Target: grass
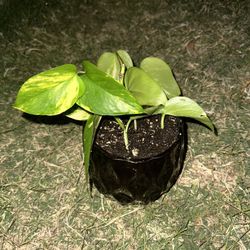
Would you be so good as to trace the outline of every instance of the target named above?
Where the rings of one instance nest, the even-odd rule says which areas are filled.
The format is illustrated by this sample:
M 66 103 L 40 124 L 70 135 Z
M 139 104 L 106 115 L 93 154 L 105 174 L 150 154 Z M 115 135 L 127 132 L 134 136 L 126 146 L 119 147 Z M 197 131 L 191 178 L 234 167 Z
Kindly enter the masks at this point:
M 22 7 L 15 18 L 8 12 L 2 21 L 0 37 L 0 52 L 2 56 L 0 86 L 0 166 L 0 248 L 5 249 L 202 249 L 236 249 L 245 250 L 250 248 L 249 173 L 249 141 L 250 47 L 248 7 L 247 1 L 212 1 L 208 3 L 197 1 L 158 1 L 157 5 L 150 1 L 133 3 L 129 1 L 78 1 L 63 3 L 52 1 L 47 4 L 43 1 Z M 75 63 L 80 69 L 83 58 L 95 61 L 104 50 L 113 51 L 120 48 L 128 50 L 137 63 L 143 58 L 150 55 L 158 56 L 166 60 L 174 70 L 177 79 L 185 94 L 199 102 L 209 114 L 217 126 L 218 132 L 217 137 L 203 127 L 189 123 L 189 145 L 184 172 L 178 182 L 169 193 L 154 203 L 146 206 L 138 205 L 122 206 L 115 202 L 105 198 L 95 190 L 92 199 L 88 193 L 84 181 L 81 138 L 81 126 L 61 117 L 54 119 L 33 118 L 29 116 L 24 116 L 11 107 L 20 86 L 28 77 L 49 68 L 66 63 Z M 0 8 L 12 9 L 3 3 Z M 39 14 L 34 10 L 41 7 Z

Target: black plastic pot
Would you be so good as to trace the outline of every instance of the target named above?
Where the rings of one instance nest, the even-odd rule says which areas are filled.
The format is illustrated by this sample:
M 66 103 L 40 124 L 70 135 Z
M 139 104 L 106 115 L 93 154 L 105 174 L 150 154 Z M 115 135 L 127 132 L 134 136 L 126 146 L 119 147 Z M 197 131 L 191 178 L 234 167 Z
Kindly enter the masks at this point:
M 177 132 L 173 139 L 172 143 L 159 154 L 154 155 L 147 158 L 141 158 L 132 159 L 124 158 L 123 156 L 113 155 L 95 142 L 93 148 L 91 158 L 90 173 L 90 183 L 93 183 L 98 190 L 105 195 L 113 197 L 120 202 L 124 204 L 134 202 L 148 203 L 156 200 L 161 197 L 161 195 L 169 191 L 171 187 L 175 184 L 183 168 L 186 151 L 186 126 L 182 119 L 174 117 L 170 117 L 169 119 L 175 120 L 176 130 Z M 164 128 L 166 135 L 168 132 L 168 125 Z M 166 123 L 167 125 L 170 120 L 167 120 Z M 170 130 L 171 134 L 174 131 Z M 129 140 L 132 140 L 131 135 Z

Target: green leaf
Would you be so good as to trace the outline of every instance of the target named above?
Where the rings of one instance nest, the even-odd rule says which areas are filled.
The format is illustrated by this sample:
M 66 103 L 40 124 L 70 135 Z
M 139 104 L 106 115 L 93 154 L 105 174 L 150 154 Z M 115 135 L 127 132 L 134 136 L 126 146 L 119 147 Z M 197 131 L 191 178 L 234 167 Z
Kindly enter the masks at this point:
M 173 98 L 171 97 L 179 96 L 181 93 L 180 89 L 168 64 L 167 64 L 162 60 L 158 58 L 154 57 L 147 57 L 141 62 L 140 67 L 153 79 L 162 87 L 164 91 L 168 98 Z
M 157 106 L 163 104 L 163 105 L 166 103 L 167 99 L 161 87 L 145 72 L 143 70 L 136 67 L 133 67 L 128 69 L 125 75 L 125 85 L 127 88 L 133 95 L 136 99 L 140 105 L 151 106 Z
M 194 101 L 187 97 L 174 97 L 170 99 L 160 111 L 157 111 L 158 114 L 164 114 L 182 117 L 187 117 L 192 118 L 204 124 L 208 127 L 213 131 L 214 131 L 214 126 L 210 119 L 207 116 L 204 110 Z
M 90 161 L 90 157 L 92 150 L 92 148 L 96 132 L 102 117 L 97 115 L 90 115 L 90 116 L 86 123 L 84 127 L 83 136 L 83 145 L 84 157 L 85 175 L 86 180 L 88 180 L 88 174 Z
M 36 75 L 27 80 L 22 86 L 18 93 L 14 107 L 22 111 L 30 114 L 39 115 L 56 115 L 64 112 L 73 106 L 80 95 L 82 95 L 84 91 L 84 86 L 81 79 L 77 74 L 77 71 L 75 66 L 71 64 L 67 64 L 54 68 Z
M 65 115 L 70 118 L 78 121 L 83 121 L 88 120 L 89 116 L 90 118 L 90 113 L 89 113 L 81 108 L 76 106 L 76 107 L 74 106 L 66 112 Z
M 114 53 L 108 52 L 104 52 L 99 58 L 97 63 L 97 67 L 104 72 L 112 77 L 116 80 L 119 81 L 121 66 L 118 58 L 116 54 Z
M 133 63 L 131 58 L 128 53 L 124 50 L 118 50 L 117 53 L 120 58 L 122 62 L 126 67 L 128 69 L 132 67 L 133 67 Z
M 137 102 L 135 98 L 120 84 L 112 78 L 103 72 L 99 70 L 96 66 L 86 61 L 84 63 L 84 67 L 86 71 L 86 74 L 81 76 L 85 86 L 85 91 L 83 95 L 78 99 L 77 104 L 87 111 L 97 114 L 102 115 L 117 115 L 136 114 L 143 113 L 143 109 Z

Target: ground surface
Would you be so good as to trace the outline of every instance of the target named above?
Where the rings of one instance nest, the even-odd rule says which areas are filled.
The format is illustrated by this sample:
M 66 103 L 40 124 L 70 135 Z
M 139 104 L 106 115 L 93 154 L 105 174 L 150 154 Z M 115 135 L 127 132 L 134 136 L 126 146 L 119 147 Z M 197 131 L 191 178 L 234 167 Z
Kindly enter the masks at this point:
M 1 57 L 0 70 L 0 225 L 0 248 L 5 249 L 245 249 L 250 249 L 249 204 L 249 153 L 250 49 L 250 26 L 248 1 L 102 1 L 28 1 L 12 1 L 0 1 L 0 53 Z M 95 191 L 93 199 L 88 195 L 84 180 L 81 151 L 81 126 L 60 117 L 53 119 L 43 119 L 24 116 L 12 107 L 18 89 L 27 78 L 43 70 L 66 63 L 74 63 L 80 68 L 82 59 L 89 59 L 94 62 L 103 51 L 114 51 L 118 49 L 126 49 L 137 62 L 149 55 L 157 56 L 167 61 L 173 69 L 184 94 L 198 101 L 208 113 L 218 128 L 218 137 L 215 136 L 205 128 L 194 124 L 189 124 L 189 145 L 184 172 L 177 185 L 159 201 L 147 206 L 123 206 L 104 198 Z

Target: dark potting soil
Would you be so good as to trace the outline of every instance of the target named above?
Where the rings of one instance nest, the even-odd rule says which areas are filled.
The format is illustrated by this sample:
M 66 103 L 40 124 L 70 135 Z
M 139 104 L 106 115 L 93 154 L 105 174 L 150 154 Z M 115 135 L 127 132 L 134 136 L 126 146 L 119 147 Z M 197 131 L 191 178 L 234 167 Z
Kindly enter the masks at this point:
M 96 136 L 95 144 L 102 148 L 106 153 L 113 156 L 113 158 L 136 160 L 144 159 L 159 155 L 161 154 L 169 148 L 177 141 L 179 137 L 180 129 L 179 125 L 181 120 L 178 118 L 170 116 L 165 117 L 164 125 L 164 129 L 161 128 L 161 116 L 157 115 L 158 116 L 151 116 L 146 118 L 138 119 L 137 122 L 137 129 L 134 128 L 134 124 L 132 121 L 129 127 L 128 134 L 129 146 L 129 150 L 126 149 L 124 142 L 123 131 L 114 118 L 103 118 L 100 125 L 98 130 Z M 126 121 L 123 123 L 126 124 Z

